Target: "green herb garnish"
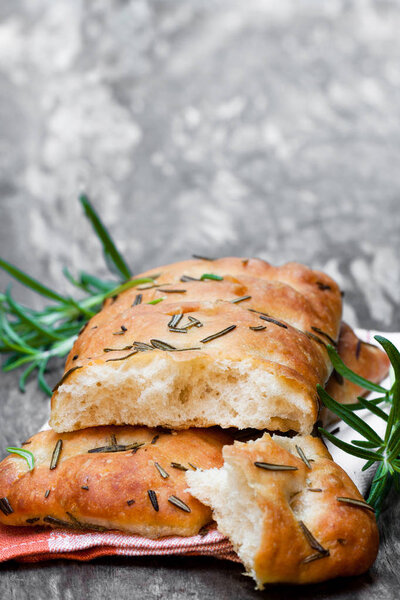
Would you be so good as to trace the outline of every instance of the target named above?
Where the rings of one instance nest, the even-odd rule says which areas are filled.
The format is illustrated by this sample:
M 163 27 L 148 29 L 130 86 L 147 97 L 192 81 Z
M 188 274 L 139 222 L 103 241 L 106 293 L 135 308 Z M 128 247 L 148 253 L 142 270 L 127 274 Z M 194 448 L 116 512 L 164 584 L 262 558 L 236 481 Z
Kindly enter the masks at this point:
M 146 303 L 150 305 L 155 305 L 163 301 L 166 298 L 160 297 L 162 298 L 159 298 L 152 300 L 148 302 Z
M 260 319 L 261 319 L 274 324 L 282 328 L 288 329 L 288 326 L 281 322 L 275 319 L 265 315 L 259 315 Z
M 223 279 L 223 277 L 215 274 L 209 273 L 205 273 L 201 275 L 200 279 L 201 281 L 208 280 L 222 281 Z
M 204 344 L 209 342 L 222 336 L 228 333 L 236 328 L 236 325 L 232 325 L 222 330 L 203 339 L 199 341 Z
M 212 258 L 196 254 L 192 254 L 192 257 L 195 259 L 209 261 L 214 261 L 215 259 L 216 258 Z
M 307 467 L 307 468 L 311 470 L 312 467 L 311 464 L 305 455 L 304 452 L 300 446 L 297 445 L 295 446 L 298 454 L 301 459 Z
M 337 497 L 337 501 L 347 504 L 351 506 L 359 507 L 370 511 L 375 513 L 375 509 L 366 502 L 361 500 L 347 497 Z
M 319 328 L 317 327 L 311 326 L 312 330 L 324 337 L 334 346 L 338 345 L 337 344 L 337 342 L 328 334 Z
M 50 470 L 56 469 L 62 449 L 63 443 L 62 439 L 59 439 L 56 443 L 55 447 L 53 451 L 50 463 Z
M 156 492 L 153 490 L 148 490 L 148 495 L 151 503 L 155 511 L 157 512 L 159 511 L 159 507 Z
M 143 296 L 142 294 L 137 294 L 132 304 L 132 307 L 137 305 L 141 304 Z
M 152 346 L 156 349 L 159 349 L 165 351 L 172 351 L 177 349 L 173 346 L 161 340 L 155 339 L 151 339 L 150 342 Z
M 182 289 L 163 289 L 159 288 L 157 291 L 164 293 L 186 293 L 187 291 L 188 290 Z
M 243 301 L 251 299 L 251 296 L 249 295 L 245 295 L 247 296 L 238 297 L 230 301 L 230 302 L 234 304 L 239 303 Z
M 183 471 L 188 471 L 188 468 L 181 464 L 176 462 L 172 462 L 170 463 L 173 468 Z
M 2 497 L 1 499 L 0 497 L 0 510 L 7 516 L 12 513 L 14 512 L 7 498 L 6 497 Z
M 347 453 L 366 460 L 362 470 L 366 470 L 377 464 L 377 468 L 374 476 L 366 503 L 374 509 L 378 516 L 381 511 L 386 497 L 393 484 L 398 491 L 400 487 L 400 353 L 389 340 L 378 335 L 374 338 L 383 348 L 387 354 L 393 367 L 394 380 L 389 390 L 366 379 L 355 373 L 343 363 L 336 350 L 331 345 L 327 345 L 329 356 L 336 371 L 344 378 L 367 390 L 378 392 L 381 396 L 373 400 L 367 400 L 360 396 L 357 403 L 348 405 L 341 404 L 335 401 L 321 386 L 317 386 L 319 396 L 324 405 L 364 438 L 360 440 L 354 440 L 350 443 L 344 442 L 323 428 L 319 428 L 320 432 L 332 443 Z M 362 409 L 366 409 L 382 419 L 386 424 L 386 430 L 382 437 L 361 418 L 355 412 Z M 391 407 L 388 414 L 376 404 L 384 403 Z
M 159 473 L 163 479 L 165 479 L 169 477 L 169 475 L 158 462 L 154 462 L 154 464 Z
M 182 313 L 178 313 L 174 315 L 173 315 L 167 325 L 169 327 L 176 328 L 183 316 L 183 314 Z
M 33 470 L 35 461 L 33 453 L 28 450 L 22 448 L 14 447 L 7 447 L 6 450 L 11 453 L 19 456 L 25 459 L 28 465 L 29 469 L 29 470 Z
M 306 526 L 303 521 L 298 521 L 299 525 L 303 532 L 303 533 L 312 549 L 316 550 L 321 556 L 329 556 L 329 550 L 325 549 L 316 539 L 311 532 Z M 310 557 L 304 560 L 310 561 Z
M 274 471 L 293 471 L 298 470 L 298 467 L 290 465 L 285 465 L 270 463 L 256 461 L 254 464 L 257 467 L 265 470 Z
M 190 513 L 191 511 L 190 507 L 180 499 L 173 495 L 168 498 L 169 502 L 178 508 L 185 512 Z
M 24 392 L 27 379 L 36 370 L 39 386 L 47 395 L 52 396 L 52 391 L 46 380 L 45 375 L 48 362 L 55 357 L 63 357 L 69 353 L 77 336 L 90 318 L 98 312 L 107 298 L 112 298 L 130 288 L 147 283 L 153 284 L 157 275 L 139 279 L 131 279 L 131 273 L 125 261 L 117 249 L 108 232 L 86 196 L 80 196 L 80 202 L 102 245 L 107 265 L 112 272 L 118 276 L 118 280 L 113 281 L 102 279 L 83 271 L 75 279 L 65 267 L 63 271 L 65 276 L 74 287 L 79 289 L 83 297 L 77 298 L 61 294 L 51 289 L 4 260 L 0 258 L 0 268 L 4 270 L 12 277 L 27 287 L 51 301 L 43 310 L 36 310 L 22 305 L 12 298 L 10 290 L 0 295 L 0 352 L 9 356 L 2 366 L 3 371 L 8 372 L 19 367 L 26 366 L 19 379 L 19 388 Z

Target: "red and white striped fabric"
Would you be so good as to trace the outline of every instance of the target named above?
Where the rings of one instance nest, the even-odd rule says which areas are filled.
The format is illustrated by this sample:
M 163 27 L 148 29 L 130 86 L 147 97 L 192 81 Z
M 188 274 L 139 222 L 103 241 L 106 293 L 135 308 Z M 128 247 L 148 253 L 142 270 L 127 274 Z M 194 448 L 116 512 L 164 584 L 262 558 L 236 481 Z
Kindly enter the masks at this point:
M 40 528 L 4 526 L 0 525 L 0 562 L 15 559 L 32 562 L 54 558 L 66 558 L 85 561 L 102 556 L 121 555 L 125 556 L 174 555 L 203 555 L 240 562 L 228 539 L 221 534 L 214 525 L 205 536 L 180 537 L 176 536 L 154 540 L 135 535 L 129 535 L 114 531 L 106 532 L 81 532 L 65 530 L 52 530 Z M 368 482 L 365 478 L 372 477 L 365 471 L 364 478 L 360 478 L 362 462 L 338 450 L 333 446 L 329 447 L 333 457 L 350 475 L 358 486 L 361 492 L 365 492 Z M 373 341 L 373 337 L 377 332 L 358 330 L 357 334 L 366 341 Z M 382 334 L 388 337 L 396 346 L 400 347 L 400 334 Z M 341 427 L 340 437 L 351 436 L 351 430 L 347 427 Z
M 214 526 L 204 536 L 180 537 L 176 536 L 154 540 L 135 535 L 129 535 L 118 532 L 82 532 L 63 530 L 53 530 L 38 528 L 0 526 L 0 562 L 15 559 L 33 562 L 55 558 L 66 558 L 85 561 L 102 556 L 113 555 L 133 556 L 164 555 L 203 555 L 240 562 L 228 539 L 221 534 Z

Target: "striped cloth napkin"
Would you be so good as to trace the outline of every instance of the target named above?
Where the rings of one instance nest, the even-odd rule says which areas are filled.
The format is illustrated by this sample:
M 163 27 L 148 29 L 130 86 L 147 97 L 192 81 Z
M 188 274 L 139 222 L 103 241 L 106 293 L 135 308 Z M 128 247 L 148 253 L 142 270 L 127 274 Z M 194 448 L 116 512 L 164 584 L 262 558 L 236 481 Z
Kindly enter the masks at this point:
M 0 525 L 0 562 L 12 559 L 33 562 L 55 558 L 65 558 L 85 561 L 102 556 L 113 555 L 133 556 L 166 555 L 196 555 L 213 556 L 217 558 L 240 562 L 228 539 L 219 532 L 214 524 L 206 534 L 189 537 L 181 537 L 175 536 L 154 540 L 135 535 L 129 535 L 118 532 L 83 532 L 26 527 L 14 527 Z M 361 473 L 361 467 L 365 461 L 349 455 L 328 443 L 328 447 L 334 459 L 350 476 L 364 495 L 367 491 L 373 474 L 371 470 Z M 341 422 L 337 436 L 349 443 L 354 436 L 354 431 Z M 378 433 L 382 433 L 383 421 L 371 414 L 365 413 L 365 419 Z M 365 341 L 374 343 L 373 336 L 379 332 L 375 331 L 357 330 L 358 336 Z M 392 341 L 396 346 L 400 348 L 400 333 L 380 333 Z M 335 429 L 336 425 L 331 426 L 331 430 Z M 389 382 L 385 381 L 384 386 Z

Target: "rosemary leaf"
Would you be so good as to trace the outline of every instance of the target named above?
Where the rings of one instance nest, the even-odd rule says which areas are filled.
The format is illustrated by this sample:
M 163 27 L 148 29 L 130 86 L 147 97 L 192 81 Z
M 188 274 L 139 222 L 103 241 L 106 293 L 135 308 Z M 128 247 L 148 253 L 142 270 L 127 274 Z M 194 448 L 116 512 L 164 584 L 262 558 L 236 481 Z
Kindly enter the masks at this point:
M 159 473 L 163 479 L 165 479 L 169 477 L 169 475 L 158 462 L 154 462 L 154 464 Z
M 53 451 L 50 463 L 50 470 L 54 470 L 57 466 L 62 449 L 63 445 L 63 443 L 62 439 L 59 439 L 56 443 L 55 447 Z
M 209 273 L 205 273 L 201 275 L 200 279 L 201 281 L 208 280 L 222 281 L 223 279 L 223 277 L 215 274 Z
M 159 510 L 159 506 L 156 493 L 154 490 L 148 490 L 148 495 L 151 503 L 155 511 L 158 512 Z
M 53 393 L 62 385 L 72 372 L 76 371 L 78 369 L 82 368 L 82 366 L 74 366 L 66 372 L 54 387 L 52 391 L 53 391 Z
M 351 506 L 359 507 L 370 511 L 375 513 L 375 509 L 366 502 L 361 500 L 352 498 L 344 497 L 337 497 L 337 501 L 347 504 Z
M 168 498 L 169 502 L 178 508 L 185 512 L 190 513 L 191 511 L 190 507 L 180 499 L 173 495 Z
M 320 335 L 324 336 L 332 345 L 332 346 L 336 346 L 337 344 L 336 340 L 335 340 L 328 334 L 319 328 L 317 327 L 312 326 L 311 329 Z
M 199 341 L 204 344 L 209 342 L 222 336 L 228 333 L 236 328 L 236 325 L 231 325 L 223 330 L 209 336 Z
M 177 349 L 173 346 L 161 340 L 155 339 L 151 339 L 150 342 L 153 347 L 164 351 L 172 351 Z
M 39 294 L 52 300 L 60 302 L 64 304 L 68 304 L 68 299 L 62 296 L 56 292 L 45 286 L 22 271 L 13 265 L 4 260 L 0 258 L 0 268 L 6 271 L 10 275 L 25 286 L 30 288 Z
M 346 366 L 335 349 L 331 345 L 327 345 L 328 354 L 333 366 L 336 370 L 339 373 L 346 379 L 365 389 L 370 391 L 374 391 L 385 394 L 387 393 L 387 390 L 381 386 L 370 381 L 353 372 L 350 368 Z
M 0 510 L 7 516 L 12 513 L 14 512 L 10 504 L 8 499 L 6 497 L 2 497 L 1 499 L 0 497 Z
M 212 261 L 216 260 L 215 258 L 211 258 L 204 256 L 196 254 L 192 254 L 192 257 L 195 259 L 208 261 Z
M 28 465 L 30 471 L 34 469 L 35 461 L 33 453 L 23 448 L 13 447 L 7 447 L 6 450 L 10 453 L 15 454 L 23 458 L 24 458 Z
M 270 463 L 255 461 L 254 465 L 259 468 L 270 471 L 294 471 L 298 470 L 298 467 L 290 465 L 285 465 Z
M 81 195 L 80 200 L 85 212 L 103 245 L 103 249 L 106 259 L 109 259 L 114 266 L 117 273 L 124 279 L 129 279 L 132 275 L 130 270 L 122 256 L 118 251 L 107 230 L 86 195 Z
M 259 315 L 259 318 L 268 322 L 270 322 L 282 328 L 288 329 L 288 326 L 281 322 L 268 316 L 263 315 Z
M 322 546 L 316 539 L 312 534 L 311 532 L 306 526 L 302 520 L 298 521 L 298 522 L 309 544 L 313 549 L 318 551 L 320 553 L 325 556 L 329 555 L 329 550 L 323 548 Z
M 307 467 L 307 468 L 311 470 L 312 468 L 311 464 L 307 458 L 306 457 L 301 447 L 297 445 L 295 446 L 297 451 L 301 459 Z
M 155 305 L 161 302 L 166 298 L 162 297 L 160 298 L 159 298 L 152 300 L 148 302 L 146 303 L 150 305 Z

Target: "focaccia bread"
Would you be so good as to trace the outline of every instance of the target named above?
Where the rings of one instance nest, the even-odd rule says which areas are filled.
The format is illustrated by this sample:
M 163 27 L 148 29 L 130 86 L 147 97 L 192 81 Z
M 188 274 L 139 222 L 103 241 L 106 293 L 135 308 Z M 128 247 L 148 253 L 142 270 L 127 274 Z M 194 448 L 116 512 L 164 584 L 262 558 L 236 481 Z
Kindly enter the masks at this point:
M 318 343 L 304 333 L 282 322 L 261 320 L 258 314 L 243 309 L 238 305 L 223 301 L 216 302 L 140 305 L 126 311 L 93 330 L 88 327 L 75 344 L 66 366 L 67 376 L 52 397 L 51 425 L 57 432 L 102 424 L 142 424 L 150 426 L 162 425 L 177 428 L 214 426 L 245 428 L 249 427 L 310 432 L 318 415 L 317 383 L 324 385 L 332 369 L 324 343 Z M 175 315 L 182 315 L 178 325 L 196 324 L 182 332 L 173 330 L 167 325 Z
M 343 361 L 352 371 L 373 382 L 378 383 L 384 379 L 389 372 L 390 362 L 388 356 L 380 347 L 364 342 L 359 339 L 350 326 L 342 321 L 337 348 L 338 353 Z M 367 394 L 366 390 L 344 378 L 334 371 L 326 385 L 326 391 L 338 402 L 345 404 L 350 404 L 356 402 L 358 396 Z M 321 418 L 326 425 L 339 419 L 337 416 L 323 406 L 321 413 Z
M 185 469 L 218 467 L 222 465 L 222 445 L 231 443 L 231 438 L 216 429 L 173 431 L 128 427 L 98 427 L 60 435 L 51 430 L 40 432 L 26 442 L 24 448 L 34 454 L 35 462 L 33 470 L 29 472 L 26 460 L 12 453 L 0 463 L 0 522 L 7 525 L 27 525 L 99 530 L 114 529 L 153 538 L 171 535 L 189 536 L 197 534 L 201 527 L 211 520 L 211 511 L 188 493 L 184 477 Z
M 310 432 L 317 416 L 318 404 L 315 388 L 317 383 L 324 385 L 332 369 L 324 344 L 337 340 L 341 310 L 340 288 L 327 276 L 295 263 L 274 267 L 259 259 L 226 258 L 213 261 L 195 260 L 159 268 L 151 272 L 157 283 L 149 289 L 130 289 L 107 303 L 103 310 L 91 320 L 76 342 L 67 360 L 65 374 L 52 399 L 51 426 L 58 431 L 70 431 L 82 427 L 112 424 L 144 424 L 149 426 L 166 425 L 178 428 L 194 426 L 251 427 Z M 147 304 L 161 299 L 158 304 Z
M 265 434 L 262 438 L 253 442 L 239 443 L 223 448 L 224 466 L 206 471 L 186 472 L 190 492 L 202 502 L 211 506 L 220 531 L 229 537 L 236 551 L 261 590 L 266 583 L 313 583 L 336 577 L 360 574 L 366 571 L 374 561 L 378 548 L 378 532 L 374 513 L 362 498 L 356 487 L 347 475 L 331 458 L 321 440 L 308 436 L 297 436 L 292 439 Z

